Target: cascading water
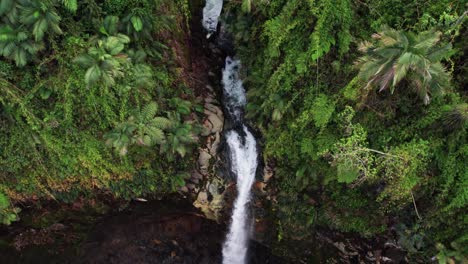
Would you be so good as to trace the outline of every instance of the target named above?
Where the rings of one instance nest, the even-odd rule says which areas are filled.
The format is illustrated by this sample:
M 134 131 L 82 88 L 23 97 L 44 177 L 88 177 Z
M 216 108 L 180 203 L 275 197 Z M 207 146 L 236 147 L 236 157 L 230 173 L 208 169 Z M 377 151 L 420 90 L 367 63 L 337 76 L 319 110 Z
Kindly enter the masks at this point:
M 235 201 L 228 233 L 222 250 L 223 260 L 223 264 L 245 264 L 247 260 L 248 246 L 251 228 L 248 206 L 251 196 L 251 188 L 255 179 L 257 164 L 258 153 L 255 138 L 243 122 L 243 113 L 246 102 L 245 92 L 242 81 L 239 76 L 240 64 L 240 60 L 235 60 L 228 56 L 225 61 L 225 66 L 222 75 L 222 79 L 224 99 L 224 104 L 227 111 L 226 115 L 233 124 L 234 129 L 230 130 L 225 134 L 227 143 L 229 147 L 229 157 L 231 161 L 231 171 L 235 176 L 237 183 L 237 197 Z M 216 31 L 219 17 L 223 6 L 223 0 L 206 0 L 206 4 L 203 10 L 203 26 L 208 32 L 207 38 Z
M 254 181 L 257 167 L 257 159 L 258 155 L 255 138 L 248 129 L 242 122 L 242 112 L 246 102 L 245 95 L 245 91 L 238 73 L 240 66 L 240 62 L 227 57 L 225 67 L 223 71 L 223 86 L 225 105 L 228 111 L 228 115 L 235 125 L 240 127 L 240 131 L 232 130 L 226 133 L 226 139 L 229 147 L 231 163 L 231 170 L 236 177 L 238 195 L 234 203 L 234 207 L 231 219 L 231 223 L 227 237 L 223 247 L 223 264 L 245 264 L 246 260 L 250 230 L 248 207 L 250 199 L 251 188 Z
M 216 32 L 217 28 L 218 21 L 222 10 L 223 4 L 223 0 L 206 0 L 206 4 L 203 10 L 203 19 L 202 23 L 203 27 L 208 31 L 207 38 L 209 38 L 210 37 L 212 33 Z

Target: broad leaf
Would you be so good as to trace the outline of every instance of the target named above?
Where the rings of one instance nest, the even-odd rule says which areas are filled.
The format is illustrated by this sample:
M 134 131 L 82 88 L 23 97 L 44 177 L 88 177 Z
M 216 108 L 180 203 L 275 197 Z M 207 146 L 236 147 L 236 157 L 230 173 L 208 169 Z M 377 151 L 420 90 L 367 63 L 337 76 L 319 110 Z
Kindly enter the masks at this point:
M 132 24 L 134 28 L 137 32 L 140 32 L 143 28 L 143 24 L 141 18 L 137 16 L 132 16 L 131 19 Z

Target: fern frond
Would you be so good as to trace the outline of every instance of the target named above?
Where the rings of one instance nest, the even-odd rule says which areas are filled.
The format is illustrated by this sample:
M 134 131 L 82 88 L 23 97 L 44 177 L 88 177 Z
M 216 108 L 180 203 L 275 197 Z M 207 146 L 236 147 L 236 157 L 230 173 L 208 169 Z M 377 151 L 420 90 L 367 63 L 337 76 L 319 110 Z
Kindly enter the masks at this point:
M 154 117 L 148 124 L 148 125 L 154 127 L 164 130 L 169 129 L 173 126 L 173 122 L 167 118 L 163 117 Z
M 141 111 L 141 119 L 145 121 L 150 121 L 156 114 L 158 110 L 158 106 L 156 102 L 151 102 L 144 106 L 144 107 Z
M 61 0 L 62 3 L 68 10 L 72 12 L 76 12 L 78 8 L 77 0 Z

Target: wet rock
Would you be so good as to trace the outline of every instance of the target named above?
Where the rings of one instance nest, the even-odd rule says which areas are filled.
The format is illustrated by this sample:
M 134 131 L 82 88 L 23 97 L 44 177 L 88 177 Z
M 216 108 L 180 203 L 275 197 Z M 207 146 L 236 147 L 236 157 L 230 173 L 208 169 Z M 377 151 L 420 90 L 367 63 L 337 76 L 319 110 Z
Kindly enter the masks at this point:
M 217 132 L 214 136 L 210 146 L 209 147 L 209 151 L 212 156 L 216 156 L 218 154 L 219 144 L 220 146 L 221 137 L 219 132 Z
M 205 109 L 217 115 L 220 119 L 224 119 L 224 114 L 221 109 L 221 108 L 212 103 L 209 103 L 207 102 L 204 107 L 205 107 Z
M 200 192 L 197 199 L 199 202 L 204 204 L 208 203 L 208 196 L 207 192 Z
M 201 150 L 200 153 L 198 161 L 199 166 L 201 174 L 207 174 L 210 164 L 210 160 L 212 157 L 208 152 L 207 150 Z
M 265 189 L 266 185 L 264 182 L 260 182 L 258 181 L 254 183 L 254 186 L 255 190 L 261 194 L 265 194 L 266 193 Z
M 201 181 L 198 179 L 191 179 L 190 181 L 194 184 L 197 184 Z
M 388 262 L 382 262 L 385 263 L 401 263 L 405 260 L 406 255 L 405 251 L 399 246 L 395 243 L 391 242 L 387 242 L 384 246 L 384 250 L 382 259 L 387 258 L 389 259 Z
M 211 124 L 211 133 L 221 132 L 223 129 L 223 122 L 222 117 L 218 116 L 218 114 L 217 113 L 206 110 L 205 111 L 206 116 L 207 114 L 207 119 Z
M 183 186 L 179 188 L 179 191 L 184 193 L 188 193 L 189 191 L 188 187 L 184 186 Z
M 205 121 L 204 119 L 203 126 L 203 131 L 201 133 L 202 136 L 206 136 L 205 137 L 210 135 L 213 128 L 213 124 L 207 119 Z
M 195 171 L 191 174 L 191 178 L 194 179 L 202 180 L 203 179 L 203 175 L 198 172 L 199 171 Z
M 219 221 L 224 205 L 224 194 L 221 190 L 224 183 L 220 178 L 214 177 L 211 182 L 207 183 L 205 187 L 204 191 L 199 192 L 198 196 L 195 202 L 193 203 L 195 207 L 200 209 L 208 219 Z
M 213 96 L 209 95 L 204 98 L 205 103 L 212 103 L 216 102 L 216 101 Z

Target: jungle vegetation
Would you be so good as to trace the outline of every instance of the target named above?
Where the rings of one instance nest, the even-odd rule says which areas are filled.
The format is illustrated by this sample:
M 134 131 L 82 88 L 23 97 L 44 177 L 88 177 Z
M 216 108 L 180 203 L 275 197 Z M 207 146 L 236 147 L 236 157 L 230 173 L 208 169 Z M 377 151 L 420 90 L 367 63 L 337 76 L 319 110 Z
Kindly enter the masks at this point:
M 394 231 L 413 262 L 424 262 L 433 255 L 442 263 L 464 262 L 468 253 L 468 149 L 467 138 L 468 118 L 466 50 L 468 46 L 466 25 L 467 7 L 466 1 L 444 0 L 240 0 L 226 2 L 223 20 L 234 35 L 238 54 L 242 61 L 248 97 L 247 118 L 263 135 L 263 157 L 275 170 L 274 183 L 278 191 L 276 202 L 272 204 L 279 231 L 278 240 L 307 239 L 320 226 L 370 237 Z M 184 37 L 190 17 L 188 0 L 0 0 L 0 222 L 9 224 L 20 216 L 17 203 L 39 198 L 69 202 L 83 195 L 89 197 L 101 192 L 125 199 L 171 193 L 181 186 L 194 163 L 193 149 L 197 147 L 198 124 L 192 113 L 199 111 L 189 83 L 181 80 L 170 40 Z
M 245 1 L 230 2 L 224 17 L 235 37 L 239 55 L 244 65 L 245 84 L 248 91 L 247 115 L 264 136 L 264 160 L 274 166 L 278 197 L 273 205 L 280 231 L 279 239 L 304 239 L 314 233 L 314 227 L 324 226 L 347 232 L 355 232 L 368 237 L 393 231 L 413 261 L 427 262 L 429 256 L 435 256 L 442 263 L 466 260 L 468 245 L 468 153 L 467 134 L 468 122 L 466 49 L 467 45 L 466 16 L 468 7 L 464 1 L 413 1 L 289 0 Z
M 174 62 L 174 52 L 169 45 L 171 41 L 183 39 L 189 14 L 187 1 L 147 0 L 140 1 L 48 0 L 0 0 L 0 221 L 6 225 L 17 219 L 19 210 L 14 205 L 32 199 L 51 199 L 63 202 L 72 201 L 80 196 L 92 197 L 101 192 L 119 198 L 128 199 L 143 196 L 155 196 L 173 192 L 182 185 L 192 165 L 193 155 L 188 155 L 196 145 L 199 124 L 196 119 L 189 117 L 196 105 L 192 92 L 184 81 L 179 78 L 180 71 Z

